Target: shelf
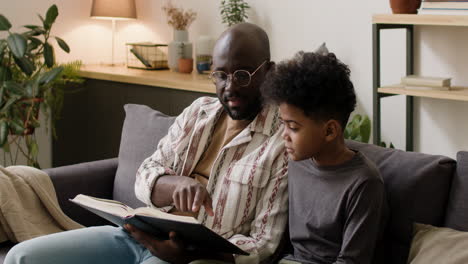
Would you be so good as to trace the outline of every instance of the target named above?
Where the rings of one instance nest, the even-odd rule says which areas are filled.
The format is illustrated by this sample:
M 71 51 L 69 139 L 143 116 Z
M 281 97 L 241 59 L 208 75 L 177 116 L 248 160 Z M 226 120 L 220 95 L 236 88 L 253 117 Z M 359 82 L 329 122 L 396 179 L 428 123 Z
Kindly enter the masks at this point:
M 468 26 L 468 15 L 436 15 L 414 14 L 377 14 L 372 16 L 372 22 L 375 24 L 394 24 L 417 25 L 425 25 L 448 26 Z
M 84 65 L 83 65 L 79 73 L 80 76 L 86 78 L 102 80 L 136 84 L 168 88 L 182 90 L 215 94 L 215 85 L 209 80 L 207 75 L 201 75 L 196 73 L 186 74 L 164 70 L 158 70 L 152 71 L 140 69 L 130 69 L 125 66 Z
M 461 101 L 468 101 L 468 87 L 451 87 L 451 90 L 447 91 L 443 91 L 421 90 L 412 90 L 403 88 L 398 85 L 390 86 L 378 88 L 379 93 L 389 94 L 410 95 L 408 96 L 422 97 L 439 99 L 443 99 Z

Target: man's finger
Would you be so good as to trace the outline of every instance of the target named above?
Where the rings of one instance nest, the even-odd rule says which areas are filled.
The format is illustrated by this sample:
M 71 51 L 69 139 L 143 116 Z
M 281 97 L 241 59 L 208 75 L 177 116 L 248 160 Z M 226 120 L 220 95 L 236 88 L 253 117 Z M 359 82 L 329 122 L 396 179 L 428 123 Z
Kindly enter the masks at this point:
M 180 198 L 178 194 L 179 193 L 175 193 L 173 196 L 173 201 L 175 206 L 178 210 L 182 210 L 180 208 L 180 203 L 179 205 L 180 199 Z
M 214 216 L 214 212 L 213 210 L 211 197 L 207 194 L 204 201 L 204 206 L 206 211 L 210 216 Z
M 189 188 L 188 191 L 186 199 L 187 199 L 186 201 L 187 211 L 192 211 L 194 197 L 193 197 L 194 195 L 191 188 Z
M 187 204 L 187 191 L 188 190 L 184 189 L 179 193 L 180 197 L 179 203 L 180 205 L 180 209 L 183 213 L 184 212 L 188 211 Z
M 199 189 L 198 189 L 196 193 L 195 194 L 194 202 L 193 202 L 191 210 L 194 212 L 198 212 L 203 202 L 204 198 L 204 191 Z

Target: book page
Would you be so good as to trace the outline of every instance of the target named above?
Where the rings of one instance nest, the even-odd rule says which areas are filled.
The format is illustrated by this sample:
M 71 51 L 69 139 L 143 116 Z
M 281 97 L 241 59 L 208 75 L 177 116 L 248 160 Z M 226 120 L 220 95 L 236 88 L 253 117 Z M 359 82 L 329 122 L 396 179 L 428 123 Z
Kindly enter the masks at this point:
M 199 224 L 199 222 L 193 217 L 187 216 L 183 216 L 166 213 L 149 207 L 141 207 L 133 210 L 136 215 L 141 215 L 158 218 L 176 221 L 188 223 Z
M 97 198 L 84 195 L 80 194 L 75 197 L 72 201 L 101 211 L 106 212 L 113 215 L 119 216 L 123 218 L 130 215 L 133 215 L 133 209 L 122 203 L 117 201 Z

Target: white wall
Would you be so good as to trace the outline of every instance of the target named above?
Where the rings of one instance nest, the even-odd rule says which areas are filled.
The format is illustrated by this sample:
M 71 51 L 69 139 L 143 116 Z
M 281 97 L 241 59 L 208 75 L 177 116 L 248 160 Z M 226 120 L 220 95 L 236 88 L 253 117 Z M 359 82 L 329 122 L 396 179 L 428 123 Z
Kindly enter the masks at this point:
M 350 66 L 359 104 L 357 111 L 372 116 L 372 13 L 391 13 L 388 0 L 366 0 L 354 1 L 332 0 L 323 1 L 309 0 L 248 0 L 252 8 L 249 21 L 264 27 L 270 36 L 273 59 L 278 61 L 290 57 L 299 50 L 312 51 L 320 44 L 325 41 L 331 51 L 335 52 L 342 61 Z M 43 14 L 52 3 L 58 4 L 60 14 L 52 32 L 68 41 L 72 51 L 69 55 L 56 48 L 59 61 L 81 60 L 85 63 L 94 63 L 109 62 L 111 54 L 111 21 L 89 19 L 91 0 L 0 0 L 0 13 L 6 15 L 15 26 L 39 22 L 36 13 Z M 415 103 L 415 149 L 422 152 L 455 156 L 458 150 L 468 150 L 468 124 L 465 120 L 468 115 L 468 103 L 462 102 L 416 98 Z M 452 76 L 454 85 L 468 85 L 465 63 L 468 58 L 468 49 L 465 44 L 468 39 L 468 28 L 434 27 L 418 27 L 416 31 L 416 72 L 425 75 Z M 125 42 L 148 41 L 167 43 L 172 39 L 172 30 L 166 23 L 166 18 L 161 9 L 164 0 L 137 0 L 138 21 L 117 21 L 117 40 L 116 60 L 123 62 L 125 58 Z M 382 80 L 383 84 L 397 83 L 404 72 L 405 51 L 403 30 L 389 30 L 382 34 Z M 198 11 L 198 18 L 190 28 L 190 37 L 192 41 L 200 34 L 216 37 L 224 30 L 219 14 L 219 1 L 211 0 L 179 0 L 174 3 Z M 383 103 L 383 141 L 393 141 L 397 148 L 404 148 L 405 114 L 404 96 L 385 99 Z M 41 144 L 41 159 L 50 167 L 50 141 L 45 137 Z

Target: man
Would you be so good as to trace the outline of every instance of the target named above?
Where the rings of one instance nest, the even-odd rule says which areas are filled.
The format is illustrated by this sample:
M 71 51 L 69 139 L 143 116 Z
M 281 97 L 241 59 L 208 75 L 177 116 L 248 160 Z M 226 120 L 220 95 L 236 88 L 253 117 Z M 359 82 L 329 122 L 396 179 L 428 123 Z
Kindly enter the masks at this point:
M 135 189 L 137 197 L 149 205 L 175 214 L 192 214 L 205 225 L 249 253 L 249 257 L 185 249 L 175 233 L 170 233 L 170 239 L 163 241 L 157 240 L 131 226 L 125 226 L 126 230 L 110 227 L 87 228 L 39 238 L 21 244 L 12 249 L 8 255 L 5 263 L 68 263 L 187 263 L 200 259 L 206 259 L 240 263 L 257 263 L 271 256 L 277 247 L 284 231 L 287 218 L 287 157 L 281 138 L 277 109 L 262 105 L 259 88 L 271 67 L 268 37 L 264 31 L 255 25 L 245 23 L 234 26 L 223 33 L 216 43 L 213 56 L 214 71 L 211 76 L 216 85 L 218 99 L 205 97 L 198 99 L 179 116 L 169 130 L 168 135 L 161 140 L 155 153 L 143 162 L 137 174 Z

